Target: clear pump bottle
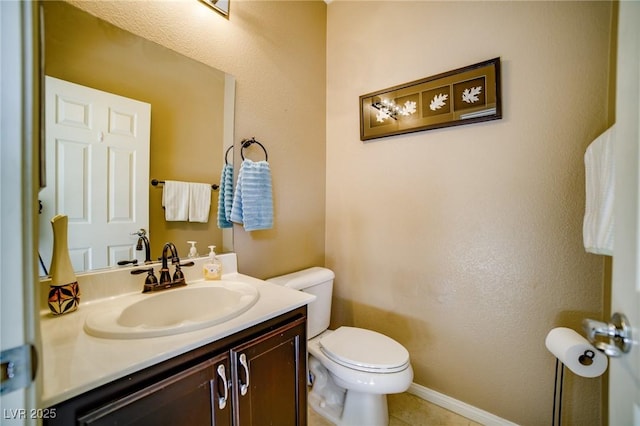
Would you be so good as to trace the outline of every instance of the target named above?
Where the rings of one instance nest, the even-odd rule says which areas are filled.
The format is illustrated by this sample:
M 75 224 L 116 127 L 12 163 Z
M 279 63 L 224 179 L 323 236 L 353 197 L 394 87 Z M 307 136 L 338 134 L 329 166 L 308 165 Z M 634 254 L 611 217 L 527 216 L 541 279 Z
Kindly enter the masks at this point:
M 208 261 L 203 265 L 203 272 L 205 280 L 220 280 L 222 275 L 222 265 L 221 261 L 217 258 L 214 250 L 216 246 L 212 245 L 208 246 L 209 250 L 210 249 Z

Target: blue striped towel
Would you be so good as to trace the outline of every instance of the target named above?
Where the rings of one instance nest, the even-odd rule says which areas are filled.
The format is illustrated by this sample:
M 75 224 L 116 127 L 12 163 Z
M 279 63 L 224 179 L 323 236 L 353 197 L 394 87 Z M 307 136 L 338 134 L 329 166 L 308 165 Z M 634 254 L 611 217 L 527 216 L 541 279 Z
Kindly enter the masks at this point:
M 218 215 L 217 220 L 219 228 L 231 228 L 232 224 L 230 220 L 233 197 L 233 167 L 229 164 L 225 164 L 222 170 L 218 199 Z
M 246 231 L 270 229 L 273 227 L 273 216 L 272 183 L 270 168 L 267 161 L 254 162 L 246 158 L 241 164 L 232 205 L 230 221 L 243 224 Z

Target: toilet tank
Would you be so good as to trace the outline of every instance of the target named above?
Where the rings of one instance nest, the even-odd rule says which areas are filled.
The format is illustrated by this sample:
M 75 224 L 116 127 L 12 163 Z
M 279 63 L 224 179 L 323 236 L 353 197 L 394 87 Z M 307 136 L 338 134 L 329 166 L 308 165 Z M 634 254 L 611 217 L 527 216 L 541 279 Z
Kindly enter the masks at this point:
M 266 281 L 312 294 L 316 296 L 315 300 L 308 304 L 307 333 L 307 339 L 314 337 L 327 329 L 330 321 L 333 281 L 335 276 L 333 272 L 327 268 L 317 267 L 310 268 L 288 274 L 267 279 Z

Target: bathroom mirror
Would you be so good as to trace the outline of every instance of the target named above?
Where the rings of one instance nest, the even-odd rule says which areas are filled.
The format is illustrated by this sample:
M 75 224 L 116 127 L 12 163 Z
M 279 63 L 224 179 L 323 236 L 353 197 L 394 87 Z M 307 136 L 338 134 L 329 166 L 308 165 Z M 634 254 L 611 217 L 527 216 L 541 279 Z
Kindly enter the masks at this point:
M 150 185 L 153 178 L 160 181 L 173 180 L 219 184 L 226 149 L 233 144 L 233 117 L 235 86 L 235 79 L 230 75 L 110 24 L 65 2 L 42 1 L 44 13 L 44 74 L 59 79 L 151 104 L 151 127 L 149 177 L 149 224 L 147 229 L 151 246 L 151 258 L 158 259 L 165 242 L 170 241 L 176 245 L 182 258 L 186 258 L 189 251 L 188 241 L 197 241 L 198 254 L 206 255 L 208 245 L 216 245 L 218 253 L 233 250 L 232 229 L 219 229 L 216 222 L 218 191 L 212 192 L 209 220 L 205 223 L 183 222 L 166 222 L 162 205 L 162 185 Z M 57 214 L 66 214 L 53 206 L 43 206 L 40 218 L 40 233 L 51 232 L 50 218 Z M 130 234 L 133 257 L 144 260 L 144 254 L 133 250 L 138 237 Z M 42 258 L 41 273 L 49 267 L 50 258 Z M 91 224 L 87 224 L 85 232 L 92 233 Z M 138 230 L 131 228 L 131 234 Z

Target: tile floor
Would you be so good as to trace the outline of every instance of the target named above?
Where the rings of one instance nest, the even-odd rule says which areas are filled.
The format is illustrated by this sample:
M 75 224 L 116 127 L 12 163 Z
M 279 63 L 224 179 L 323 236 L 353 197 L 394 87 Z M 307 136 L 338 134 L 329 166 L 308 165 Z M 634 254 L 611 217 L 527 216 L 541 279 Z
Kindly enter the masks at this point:
M 388 395 L 388 400 L 390 419 L 389 426 L 480 426 L 480 424 L 426 401 L 409 393 Z M 333 426 L 333 423 L 329 422 L 309 408 L 308 413 L 308 426 Z

